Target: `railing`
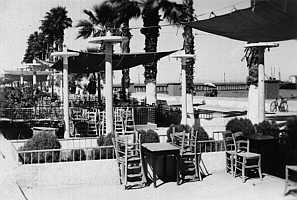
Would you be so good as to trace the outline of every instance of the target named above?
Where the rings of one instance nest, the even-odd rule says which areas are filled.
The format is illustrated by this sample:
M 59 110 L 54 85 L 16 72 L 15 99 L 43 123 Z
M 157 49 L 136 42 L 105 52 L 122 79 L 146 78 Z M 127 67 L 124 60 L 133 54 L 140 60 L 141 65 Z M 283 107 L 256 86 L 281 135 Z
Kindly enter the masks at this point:
M 197 145 L 199 149 L 199 152 L 203 153 L 212 152 L 216 152 L 225 151 L 225 149 L 224 145 L 223 140 L 206 140 L 204 141 L 198 141 L 198 144 Z
M 36 106 L 38 107 L 22 108 L 6 108 L 1 111 L 1 117 L 17 120 L 22 120 L 27 121 L 25 120 L 40 119 L 61 119 L 63 115 L 62 114 L 62 109 L 61 107 L 41 106 Z
M 23 164 L 38 164 L 45 163 L 68 162 L 77 161 L 94 160 L 111 159 L 115 159 L 115 155 L 113 146 L 101 146 L 103 147 L 90 148 L 86 148 L 78 149 L 80 148 L 72 149 L 54 149 L 38 150 L 22 151 L 18 151 L 18 153 L 19 161 Z
M 18 151 L 19 161 L 23 164 L 39 164 L 46 163 L 67 162 L 91 160 L 115 159 L 115 154 L 113 146 L 101 146 L 99 147 L 78 148 L 58 149 L 35 150 L 23 151 Z M 204 141 L 198 141 L 198 151 L 202 153 L 217 152 L 224 151 L 224 145 L 222 140 L 208 140 Z M 162 143 L 167 141 L 166 135 L 162 135 L 160 139 Z

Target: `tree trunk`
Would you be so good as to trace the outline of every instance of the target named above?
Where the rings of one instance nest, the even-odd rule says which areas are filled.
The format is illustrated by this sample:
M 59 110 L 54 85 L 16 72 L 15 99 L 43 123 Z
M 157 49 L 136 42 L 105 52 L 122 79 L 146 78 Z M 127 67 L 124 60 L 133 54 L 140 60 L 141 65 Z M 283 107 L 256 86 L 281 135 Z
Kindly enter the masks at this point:
M 121 45 L 122 53 L 130 53 L 130 44 L 131 34 L 129 28 L 129 20 L 127 20 L 127 21 L 123 23 L 122 32 L 123 36 L 127 38 L 126 40 L 122 41 Z M 122 87 L 122 98 L 125 100 L 127 100 L 128 89 L 130 86 L 129 68 L 125 68 L 125 66 L 123 66 L 122 73 L 121 85 Z
M 100 106 L 101 104 L 101 79 L 99 71 L 97 74 L 97 88 L 98 102 Z
M 193 80 L 194 66 L 195 60 L 192 58 L 187 58 L 186 57 L 185 62 L 182 62 L 182 66 L 186 71 L 186 84 L 187 90 L 186 88 L 187 98 L 187 124 L 191 126 L 193 126 L 195 121 L 194 117 L 193 102 Z M 186 25 L 184 27 L 183 37 L 184 41 L 184 49 L 186 54 L 194 54 L 194 38 L 192 28 Z M 183 4 L 185 5 L 187 14 L 188 14 L 186 20 L 187 21 L 189 22 L 194 20 L 193 14 L 194 14 L 193 4 L 193 0 L 183 0 Z
M 160 10 L 156 9 L 155 10 L 151 10 L 148 12 L 144 11 L 142 16 L 143 18 L 143 22 L 144 26 L 145 27 L 141 29 L 141 33 L 145 35 L 145 52 L 156 52 L 157 50 L 157 45 L 159 34 L 159 27 L 160 18 L 159 11 Z M 145 78 L 146 90 L 146 104 L 153 105 L 151 104 L 156 104 L 157 95 L 156 94 L 156 86 L 157 66 L 157 62 L 155 63 L 151 63 L 144 65 L 145 69 L 145 73 L 144 74 Z M 152 28 L 145 28 L 146 27 L 154 27 Z M 154 87 L 154 89 L 151 88 Z

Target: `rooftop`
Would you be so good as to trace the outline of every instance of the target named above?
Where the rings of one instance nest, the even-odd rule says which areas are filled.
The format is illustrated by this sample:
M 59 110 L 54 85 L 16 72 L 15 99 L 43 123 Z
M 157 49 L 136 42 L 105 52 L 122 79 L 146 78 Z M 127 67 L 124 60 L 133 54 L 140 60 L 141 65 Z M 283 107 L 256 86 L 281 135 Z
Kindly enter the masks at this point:
M 0 185 L 0 193 L 2 197 L 7 197 L 4 199 L 25 199 L 22 195 L 17 185 L 18 184 L 28 200 L 50 199 L 69 200 L 84 199 L 88 200 L 109 199 L 146 199 L 151 200 L 168 199 L 173 200 L 190 199 L 202 199 L 206 200 L 211 199 L 230 200 L 234 199 L 273 200 L 292 200 L 297 198 L 296 194 L 290 194 L 283 197 L 284 181 L 285 180 L 265 174 L 262 182 L 259 178 L 249 179 L 243 184 L 240 178 L 233 178 L 230 174 L 226 174 L 224 170 L 224 152 L 217 152 L 215 153 L 204 153 L 203 158 L 208 170 L 211 174 L 201 181 L 193 182 L 188 182 L 178 185 L 174 182 L 170 182 L 164 183 L 160 181 L 157 182 L 158 187 L 154 188 L 152 183 L 150 186 L 139 189 L 124 190 L 124 187 L 120 185 L 118 175 L 116 160 L 81 161 L 60 163 L 44 164 L 23 165 L 18 168 L 14 175 L 8 176 Z

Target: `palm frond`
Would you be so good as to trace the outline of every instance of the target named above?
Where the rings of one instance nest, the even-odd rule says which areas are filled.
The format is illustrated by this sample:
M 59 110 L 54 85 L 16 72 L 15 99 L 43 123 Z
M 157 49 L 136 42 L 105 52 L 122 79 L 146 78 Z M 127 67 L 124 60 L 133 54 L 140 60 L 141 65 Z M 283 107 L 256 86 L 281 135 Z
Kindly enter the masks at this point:
M 98 21 L 96 17 L 93 13 L 92 11 L 84 9 L 83 12 L 87 15 L 88 15 L 90 21 L 94 24 L 98 24 Z
M 81 37 L 85 39 L 91 36 L 94 31 L 95 31 L 94 26 L 90 21 L 86 20 L 80 20 L 76 26 L 77 27 L 79 28 L 78 33 L 78 35 L 76 39 L 80 38 Z

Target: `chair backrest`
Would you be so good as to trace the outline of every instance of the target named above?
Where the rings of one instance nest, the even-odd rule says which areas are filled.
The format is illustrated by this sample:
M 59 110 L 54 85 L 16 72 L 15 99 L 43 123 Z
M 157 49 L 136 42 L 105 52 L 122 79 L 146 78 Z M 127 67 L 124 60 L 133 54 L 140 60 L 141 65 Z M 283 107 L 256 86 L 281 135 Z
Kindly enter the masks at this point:
M 225 151 L 235 151 L 235 144 L 232 136 L 232 132 L 230 131 L 224 131 L 223 133 L 222 131 L 224 145 Z
M 88 118 L 90 122 L 95 122 L 96 124 L 97 120 L 97 112 L 88 112 Z
M 137 139 L 138 137 L 132 141 L 131 142 L 131 137 L 128 135 L 123 135 L 121 136 L 117 136 L 113 138 L 113 143 L 115 151 L 116 157 L 118 160 L 120 157 L 124 157 L 126 161 L 126 159 L 127 157 L 132 155 L 137 156 L 141 156 L 141 145 L 140 140 Z
M 238 152 L 249 152 L 249 140 L 244 136 L 243 132 L 235 132 L 237 133 L 233 133 L 232 136 L 235 146 L 235 151 Z
M 197 145 L 198 141 L 197 132 L 193 128 L 190 133 L 186 133 L 185 131 L 181 132 L 177 132 L 173 131 L 172 136 L 172 143 L 180 148 L 180 153 L 181 155 L 186 152 L 188 152 L 197 153 L 198 151 Z

